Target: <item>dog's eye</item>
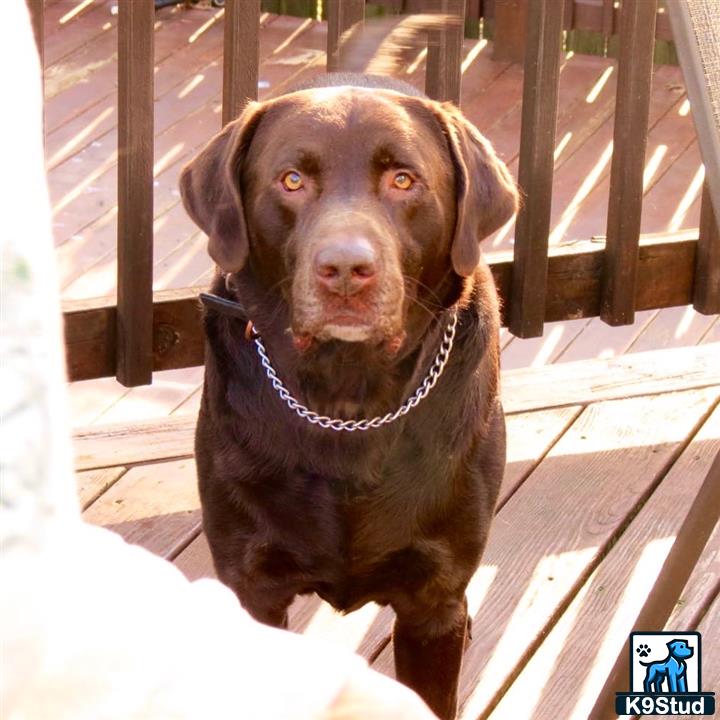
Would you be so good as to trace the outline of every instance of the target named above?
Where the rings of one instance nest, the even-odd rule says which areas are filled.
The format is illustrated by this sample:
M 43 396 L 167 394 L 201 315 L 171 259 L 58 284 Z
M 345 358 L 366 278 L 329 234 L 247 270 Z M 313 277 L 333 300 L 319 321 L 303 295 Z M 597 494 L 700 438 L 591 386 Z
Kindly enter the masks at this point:
M 282 177 L 281 181 L 285 189 L 292 192 L 301 189 L 304 185 L 302 176 L 296 171 L 293 170 L 288 172 Z
M 399 172 L 394 176 L 393 181 L 393 186 L 398 189 L 403 190 L 407 190 L 411 188 L 413 184 L 413 180 L 409 174 L 404 172 Z

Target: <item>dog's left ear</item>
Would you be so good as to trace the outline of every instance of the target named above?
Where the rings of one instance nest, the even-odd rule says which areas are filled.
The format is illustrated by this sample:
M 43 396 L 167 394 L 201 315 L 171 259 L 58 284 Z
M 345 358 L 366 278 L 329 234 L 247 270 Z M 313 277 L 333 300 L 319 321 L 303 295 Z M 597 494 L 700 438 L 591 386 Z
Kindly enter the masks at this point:
M 453 104 L 445 103 L 440 108 L 440 120 L 443 126 L 454 166 L 457 204 L 457 218 L 451 253 L 453 268 L 458 275 L 467 277 L 472 274 L 480 261 L 480 242 L 511 219 L 518 209 L 518 193 L 516 184 L 504 163 L 498 158 L 490 144 Z

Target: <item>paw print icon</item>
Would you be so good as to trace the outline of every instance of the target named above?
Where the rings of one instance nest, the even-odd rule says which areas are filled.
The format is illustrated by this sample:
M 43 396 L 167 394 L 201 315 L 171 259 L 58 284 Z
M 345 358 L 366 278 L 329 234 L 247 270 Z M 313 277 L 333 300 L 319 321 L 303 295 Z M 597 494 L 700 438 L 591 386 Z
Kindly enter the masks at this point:
M 647 657 L 650 653 L 650 647 L 646 644 L 640 644 L 636 649 L 637 652 L 640 657 Z

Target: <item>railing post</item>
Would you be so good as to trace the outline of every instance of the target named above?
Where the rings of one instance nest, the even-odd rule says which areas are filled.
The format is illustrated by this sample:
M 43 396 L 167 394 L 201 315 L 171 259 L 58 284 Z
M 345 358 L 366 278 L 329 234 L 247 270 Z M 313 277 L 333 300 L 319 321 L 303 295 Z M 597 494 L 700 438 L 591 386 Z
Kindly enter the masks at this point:
M 548 243 L 552 194 L 559 71 L 564 11 L 563 0 L 546 3 L 542 0 L 529 0 L 527 53 L 525 59 L 519 168 L 519 183 L 525 197 L 517 218 L 513 268 L 512 299 L 509 328 L 517 337 L 534 337 L 542 335 L 545 315 Z
M 713 209 L 708 182 L 705 182 L 703 190 L 699 229 L 699 234 L 694 277 L 693 306 L 699 312 L 705 314 L 713 314 L 720 313 L 720 227 Z
M 720 54 L 720 32 L 716 17 L 716 7 L 707 0 L 677 0 L 666 4 L 689 99 L 692 106 L 692 115 L 705 168 L 705 183 L 701 205 L 700 232 L 697 251 L 693 304 L 697 311 L 710 314 L 720 312 L 720 189 L 720 118 L 717 110 L 720 91 L 717 86 L 717 71 Z
M 153 354 L 153 296 L 152 292 L 153 252 L 153 84 L 154 59 L 153 54 L 155 13 L 153 0 L 134 0 L 119 2 L 118 43 L 118 108 L 118 230 L 117 247 L 118 265 L 117 288 L 117 351 L 116 368 L 117 380 L 127 386 L 149 384 L 152 380 Z
M 601 318 L 610 325 L 633 324 L 637 281 L 638 254 L 643 192 L 643 179 L 652 75 L 657 0 L 624 1 L 620 9 L 619 32 L 620 52 L 618 62 L 618 74 L 606 244 L 601 309 Z
M 238 117 L 248 100 L 256 100 L 258 96 L 259 38 L 259 29 L 261 6 L 260 0 L 226 0 L 224 21 L 223 92 L 222 119 L 223 125 Z
M 465 10 L 465 0 L 441 0 L 438 8 L 441 13 L 457 16 L 459 22 L 453 23 L 444 23 L 442 29 L 428 31 L 428 50 L 426 66 L 426 78 L 425 91 L 428 96 L 439 101 L 450 101 L 459 106 L 460 102 L 462 53 L 464 34 Z
M 497 61 L 522 63 L 526 55 L 526 43 L 529 25 L 534 21 L 528 18 L 529 11 L 528 6 L 532 0 L 496 0 L 493 33 L 493 60 Z M 563 0 L 552 0 L 543 3 L 548 11 L 553 11 L 552 5 L 562 4 Z
M 328 24 L 327 45 L 327 72 L 334 72 L 339 70 L 341 57 L 340 40 L 344 32 L 357 23 L 364 21 L 365 0 L 332 0 L 327 7 Z

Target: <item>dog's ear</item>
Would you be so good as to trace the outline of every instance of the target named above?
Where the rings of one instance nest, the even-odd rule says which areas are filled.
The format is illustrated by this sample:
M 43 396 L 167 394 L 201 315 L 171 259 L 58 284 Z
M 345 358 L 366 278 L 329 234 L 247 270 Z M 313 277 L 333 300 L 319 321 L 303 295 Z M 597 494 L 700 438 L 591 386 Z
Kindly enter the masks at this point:
M 456 107 L 448 102 L 440 107 L 439 114 L 447 140 L 454 167 L 457 205 L 457 218 L 451 253 L 453 268 L 459 276 L 468 276 L 472 274 L 480 261 L 480 242 L 511 219 L 518 209 L 518 194 L 516 184 L 504 163 L 498 158 L 490 144 Z
M 208 253 L 217 265 L 226 272 L 238 272 L 244 265 L 247 258 L 249 245 L 241 193 L 240 176 L 244 156 L 263 114 L 262 105 L 251 101 L 238 119 L 225 126 L 192 161 L 183 168 L 179 182 L 182 199 L 186 210 L 194 222 L 209 236 Z

